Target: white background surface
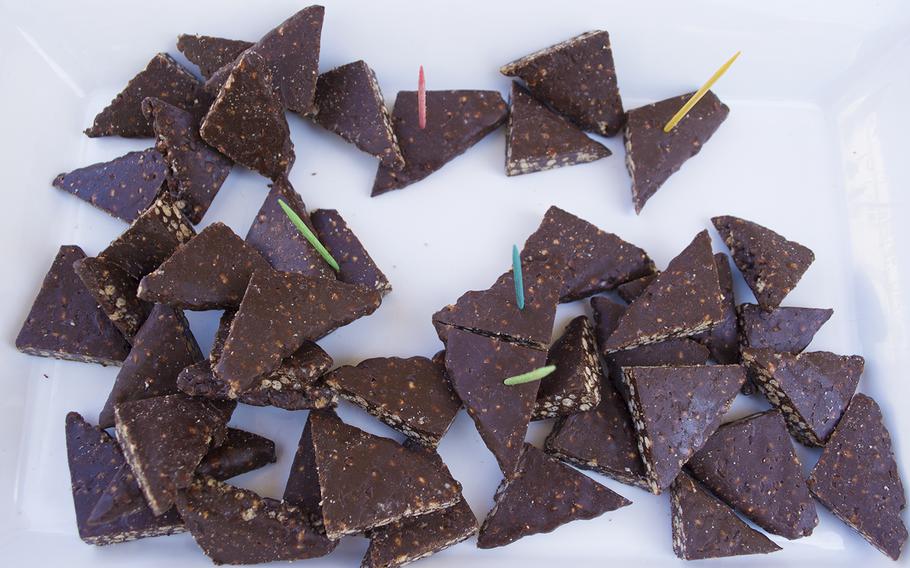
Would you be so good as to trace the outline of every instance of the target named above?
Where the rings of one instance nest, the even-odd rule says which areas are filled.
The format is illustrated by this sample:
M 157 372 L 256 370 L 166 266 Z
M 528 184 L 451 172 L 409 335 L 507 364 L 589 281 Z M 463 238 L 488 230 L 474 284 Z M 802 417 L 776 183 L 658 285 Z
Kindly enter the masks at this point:
M 320 69 L 363 58 L 375 69 L 390 106 L 398 89 L 415 89 L 418 64 L 424 64 L 430 89 L 481 88 L 508 92 L 509 80 L 497 74 L 500 64 L 592 28 L 609 29 L 626 108 L 693 90 L 737 49 L 744 54 L 714 90 L 731 108 L 731 116 L 701 153 L 674 176 L 637 217 L 632 210 L 620 138 L 607 140 L 614 156 L 592 164 L 512 178 L 503 175 L 504 137 L 502 129 L 423 182 L 373 200 L 369 196 L 376 163 L 343 141 L 295 116 L 289 118 L 298 158 L 291 179 L 309 206 L 339 208 L 396 288 L 377 313 L 333 334 L 322 343 L 339 365 L 381 355 L 430 355 L 439 348 L 429 315 L 468 289 L 486 288 L 509 264 L 511 243 L 522 243 L 550 204 L 557 204 L 645 248 L 662 268 L 717 213 L 751 218 L 813 248 L 818 259 L 784 304 L 835 308 L 835 313 L 810 348 L 863 355 L 868 360 L 861 388 L 881 402 L 904 474 L 910 444 L 906 365 L 910 351 L 908 185 L 910 7 L 900 2 L 718 2 L 693 0 L 685 3 L 583 2 L 327 2 Z M 305 3 L 159 0 L 155 2 L 16 2 L 0 0 L 0 171 L 3 175 L 2 258 L 0 285 L 0 564 L 7 566 L 209 566 L 187 534 L 102 548 L 84 545 L 76 535 L 65 455 L 63 416 L 74 409 L 94 421 L 118 370 L 17 354 L 12 343 L 59 245 L 78 244 L 93 256 L 126 226 L 49 185 L 55 174 L 151 145 L 151 140 L 89 139 L 81 134 L 96 112 L 159 50 L 183 60 L 173 45 L 178 32 L 199 33 L 254 40 Z M 634 502 L 630 507 L 492 551 L 478 551 L 471 541 L 423 561 L 423 566 L 494 565 L 550 566 L 567 562 L 588 566 L 635 560 L 650 565 L 674 565 L 667 500 L 593 475 Z M 887 565 L 891 563 L 819 506 L 821 521 L 812 537 L 792 542 L 773 537 L 785 550 L 774 555 L 729 561 L 743 566 Z M 462 412 L 440 448 L 480 519 L 490 507 L 500 473 L 466 415 Z M 240 407 L 234 423 L 278 441 L 279 463 L 235 480 L 237 484 L 280 498 L 306 412 Z M 265 179 L 236 167 L 201 225 L 222 219 L 243 236 L 267 191 Z M 329 557 L 309 562 L 313 566 L 357 566 L 368 541 L 349 537 Z M 218 313 L 189 314 L 203 350 L 210 346 Z M 367 415 L 344 404 L 342 417 L 375 433 L 399 437 Z M 557 330 L 587 303 L 560 307 Z M 530 440 L 540 443 L 550 423 L 532 426 Z M 733 416 L 763 405 L 760 401 L 739 401 Z M 818 453 L 802 451 L 807 472 Z M 752 297 L 739 279 L 738 302 Z

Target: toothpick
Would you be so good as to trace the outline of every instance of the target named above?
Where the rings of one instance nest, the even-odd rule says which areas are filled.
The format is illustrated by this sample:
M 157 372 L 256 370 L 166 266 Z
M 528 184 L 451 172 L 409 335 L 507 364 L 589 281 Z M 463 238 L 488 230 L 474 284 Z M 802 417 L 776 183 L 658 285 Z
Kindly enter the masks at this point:
M 419 68 L 418 89 L 417 93 L 418 109 L 418 125 L 420 129 L 424 129 L 426 126 L 426 86 L 424 70 L 422 64 Z
M 742 52 L 738 51 L 717 70 L 711 77 L 682 107 L 667 123 L 663 129 L 665 133 L 669 133 L 685 116 L 698 102 L 721 76 L 726 72 Z
M 523 277 L 521 261 L 519 252 L 517 245 L 513 245 L 512 257 L 513 263 L 513 276 L 516 298 L 516 302 L 519 309 L 523 310 L 525 306 L 525 299 L 523 281 Z
M 527 373 L 522 374 L 505 379 L 503 383 L 508 386 L 513 386 L 540 380 L 554 372 L 556 369 L 556 365 L 549 365 L 534 370 Z
M 294 225 L 304 237 L 316 250 L 335 272 L 339 272 L 340 268 L 337 262 L 309 228 L 292 208 L 285 203 L 282 199 L 278 199 L 278 203 Z

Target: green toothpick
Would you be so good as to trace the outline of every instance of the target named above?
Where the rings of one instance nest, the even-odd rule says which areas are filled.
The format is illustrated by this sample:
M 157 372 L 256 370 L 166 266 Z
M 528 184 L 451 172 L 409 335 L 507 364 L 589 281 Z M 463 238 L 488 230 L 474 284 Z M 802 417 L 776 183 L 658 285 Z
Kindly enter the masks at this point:
M 517 305 L 520 310 L 523 310 L 525 306 L 525 302 L 523 280 L 522 268 L 520 256 L 517 246 L 513 244 L 512 258 L 513 260 L 513 278 L 514 282 Z
M 295 211 L 281 199 L 278 199 L 278 203 L 294 225 L 305 238 L 315 249 L 329 265 L 336 272 L 340 271 L 340 267 L 336 261 Z
M 548 365 L 529 372 L 508 378 L 503 381 L 504 385 L 511 386 L 520 385 L 526 383 L 540 380 L 554 372 L 556 369 L 556 365 Z

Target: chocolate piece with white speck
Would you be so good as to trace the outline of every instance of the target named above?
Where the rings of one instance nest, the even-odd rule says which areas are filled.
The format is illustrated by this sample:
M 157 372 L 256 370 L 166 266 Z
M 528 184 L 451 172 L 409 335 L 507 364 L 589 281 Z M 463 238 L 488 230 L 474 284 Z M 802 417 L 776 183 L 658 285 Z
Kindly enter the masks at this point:
M 244 51 L 253 46 L 252 42 L 202 35 L 182 34 L 178 36 L 177 48 L 187 59 L 198 67 L 203 78 L 207 79 L 220 68 L 231 63 Z
M 310 219 L 318 238 L 338 264 L 340 269 L 337 273 L 337 279 L 352 284 L 359 284 L 376 290 L 385 295 L 392 291 L 392 287 L 385 274 L 381 271 L 360 241 L 337 210 L 331 209 L 320 209 L 312 212 Z
M 658 276 L 659 272 L 646 275 L 624 283 L 616 287 L 616 291 L 622 300 L 628 303 L 632 303 Z
M 578 316 L 568 324 L 562 336 L 550 347 L 546 364 L 555 366 L 556 370 L 540 382 L 533 419 L 554 418 L 578 412 L 586 412 L 596 407 L 600 402 L 600 383 L 604 380 L 594 334 L 593 328 L 586 316 Z
M 741 349 L 751 348 L 758 349 L 768 348 L 780 353 L 798 354 L 808 347 L 816 333 L 833 314 L 833 310 L 827 309 L 796 307 L 779 307 L 772 311 L 766 311 L 756 304 L 743 304 L 738 307 L 740 342 Z
M 709 330 L 695 336 L 694 339 L 705 345 L 709 350 L 714 361 L 720 364 L 736 364 L 740 361 L 739 351 L 737 311 L 734 296 L 732 273 L 727 255 L 718 252 L 713 256 L 716 264 L 720 288 L 724 296 L 723 303 L 724 316 L 722 321 Z

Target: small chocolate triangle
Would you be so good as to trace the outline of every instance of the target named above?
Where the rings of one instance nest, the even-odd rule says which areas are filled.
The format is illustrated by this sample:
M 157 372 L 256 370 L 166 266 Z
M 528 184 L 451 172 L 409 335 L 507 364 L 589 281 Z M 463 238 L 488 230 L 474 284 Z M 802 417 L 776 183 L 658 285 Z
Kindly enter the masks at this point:
M 417 93 L 413 91 L 399 91 L 392 113 L 392 126 L 406 165 L 398 170 L 380 163 L 371 193 L 373 197 L 408 186 L 427 177 L 464 152 L 505 122 L 508 114 L 507 106 L 498 91 L 460 90 L 456 91 L 426 91 L 426 124 L 424 129 L 418 125 Z
M 271 270 L 268 262 L 254 249 L 248 245 L 227 226 L 219 221 L 210 225 L 180 248 L 154 271 L 144 277 L 139 284 L 137 295 L 144 300 L 190 310 L 206 310 L 236 308 L 241 302 L 253 272 L 257 270 Z
M 735 364 L 740 362 L 739 349 L 737 312 L 734 294 L 732 273 L 727 255 L 723 253 L 716 253 L 714 259 L 716 264 L 720 288 L 724 296 L 723 303 L 724 316 L 722 321 L 716 325 L 710 330 L 697 335 L 694 339 L 704 344 L 709 350 L 714 361 L 720 364 Z
M 631 303 L 640 296 L 643 291 L 657 278 L 659 272 L 646 275 L 624 283 L 616 287 L 616 291 L 622 300 L 628 303 Z
M 375 263 L 372 258 L 337 210 L 331 209 L 320 209 L 312 212 L 311 219 L 316 235 L 339 265 L 340 269 L 336 275 L 339 280 L 352 284 L 359 284 L 378 291 L 384 295 L 392 291 L 392 287 L 387 278 Z
M 532 94 L 583 129 L 607 136 L 617 134 L 625 119 L 615 71 L 609 35 L 606 31 L 596 29 L 523 57 L 504 66 L 499 70 L 503 75 L 519 77 L 524 80 Z
M 482 524 L 477 543 L 479 548 L 486 549 L 504 546 L 526 536 L 542 533 L 548 533 L 567 523 L 578 520 L 588 520 L 631 504 L 628 500 L 581 473 L 549 456 L 529 444 L 525 444 L 516 474 L 503 480 L 496 492 L 494 506 Z
M 198 67 L 203 78 L 207 79 L 216 71 L 222 67 L 231 63 L 244 51 L 254 45 L 252 42 L 202 35 L 182 34 L 178 36 L 177 48 L 187 59 Z
M 671 487 L 671 507 L 673 534 L 673 549 L 678 557 L 685 560 L 695 560 L 777 552 L 782 549 L 760 532 L 752 528 L 740 519 L 731 508 L 712 495 L 684 472 L 681 471 Z
M 670 486 L 682 467 L 705 443 L 716 430 L 745 380 L 743 368 L 737 365 L 720 365 L 714 366 L 623 367 L 622 381 L 629 396 L 628 403 L 638 436 L 638 446 L 644 462 L 650 489 L 655 495 Z
M 273 180 L 287 175 L 294 163 L 295 155 L 283 106 L 272 89 L 272 77 L 265 61 L 256 51 L 247 51 L 233 68 L 201 124 L 200 133 L 203 140 L 233 161 L 248 167 Z
M 900 515 L 906 504 L 903 486 L 893 452 L 891 439 L 879 406 L 873 399 L 862 394 L 856 394 L 827 444 L 807 483 L 811 492 L 822 504 L 874 546 L 894 560 L 898 560 L 909 536 Z
M 803 444 L 811 446 L 824 446 L 854 394 L 864 368 L 864 359 L 859 356 L 844 356 L 822 351 L 798 354 L 775 353 L 769 349 L 745 349 L 742 354 L 743 360 L 760 390 L 771 403 L 782 411 L 792 435 Z
M 600 383 L 604 380 L 593 329 L 586 316 L 579 316 L 570 321 L 561 337 L 550 347 L 547 358 L 547 365 L 554 365 L 556 370 L 540 382 L 533 419 L 554 418 L 578 412 L 586 412 L 596 407 L 600 401 Z
M 769 348 L 776 352 L 798 354 L 808 347 L 817 331 L 825 324 L 834 312 L 830 309 L 791 307 L 781 307 L 769 312 L 754 304 L 741 304 L 738 309 L 741 347 L 757 349 Z
M 177 393 L 177 378 L 183 368 L 203 360 L 203 356 L 183 313 L 168 306 L 160 304 L 155 306 L 135 338 L 133 346 L 118 375 L 99 417 L 99 425 L 105 429 L 114 425 L 114 406 L 119 403 Z
M 447 336 L 445 358 L 447 374 L 452 385 L 473 421 L 483 441 L 493 454 L 504 475 L 508 477 L 514 473 L 518 465 L 526 432 L 536 401 L 536 394 L 539 386 L 537 381 L 511 386 L 503 384 L 504 379 L 529 372 L 545 365 L 545 353 L 523 345 L 501 341 L 452 327 Z
M 192 223 L 197 224 L 201 221 L 231 170 L 233 162 L 206 144 L 199 135 L 199 119 L 192 113 L 155 98 L 148 98 L 142 102 L 143 113 L 151 120 L 156 139 L 156 148 L 164 157 L 167 167 L 168 190 L 172 195 L 176 204 Z
M 392 123 L 374 72 L 364 61 L 360 60 L 333 69 L 320 75 L 316 84 L 314 121 L 325 129 L 337 134 L 363 151 L 378 158 L 381 164 L 392 169 L 399 169 L 404 166 L 404 160 L 392 127 Z
M 344 398 L 359 406 L 388 425 L 409 437 L 434 448 L 448 429 L 461 407 L 461 402 L 453 391 L 447 380 L 444 367 L 425 357 L 385 357 L 364 360 L 356 366 L 342 366 L 325 376 L 324 381 Z
M 262 497 L 253 491 L 233 486 L 210 477 L 199 476 L 188 487 L 179 492 L 176 499 L 177 509 L 185 521 L 187 528 L 204 553 L 216 564 L 251 564 L 278 561 L 290 561 L 320 557 L 330 553 L 338 543 L 329 540 L 310 525 L 302 511 L 298 508 L 276 500 Z
M 612 289 L 621 283 L 651 274 L 655 271 L 654 263 L 645 251 L 611 233 L 607 233 L 588 222 L 555 206 L 551 206 L 547 211 L 539 227 L 525 242 L 521 256 L 523 262 L 550 257 L 560 257 L 565 268 L 563 288 L 560 294 L 560 302 L 569 302 Z
M 65 245 L 60 247 L 16 339 L 16 348 L 23 353 L 66 360 L 96 363 L 104 365 L 119 365 L 127 358 L 130 346 L 100 307 L 73 270 L 73 263 L 84 258 L 86 254 L 76 245 Z
M 693 240 L 668 266 L 627 309 L 616 329 L 604 344 L 603 349 L 609 353 L 624 350 L 673 338 L 688 336 L 710 329 L 724 319 L 723 294 L 719 286 L 717 271 L 707 231 L 702 231 Z
M 771 410 L 722 425 L 687 463 L 689 472 L 722 500 L 740 512 L 766 531 L 792 539 L 809 536 L 818 522 L 815 506 L 804 481 L 802 467 L 790 440 L 783 417 L 777 410 Z
M 311 411 L 309 419 L 320 488 L 325 531 L 329 538 L 336 539 L 344 535 L 358 533 L 396 521 L 402 518 L 433 512 L 453 505 L 461 498 L 460 485 L 433 457 L 409 450 L 393 440 L 373 435 L 343 423 L 332 411 Z
M 53 181 L 53 186 L 64 191 L 68 192 L 117 218 L 132 222 L 147 208 L 151 205 L 165 181 L 168 168 L 164 158 L 158 150 L 152 148 L 142 151 L 130 152 L 111 161 L 94 164 L 65 173 L 59 174 Z
M 146 97 L 152 96 L 187 110 L 194 108 L 197 104 L 198 91 L 203 86 L 191 73 L 181 66 L 166 53 L 158 53 L 148 64 L 146 68 L 130 80 L 124 89 L 94 119 L 93 125 L 84 131 L 88 137 L 117 136 L 138 138 L 154 136 L 151 121 L 142 113 L 141 104 Z
M 814 253 L 808 248 L 794 241 L 789 241 L 779 234 L 765 227 L 743 219 L 731 216 L 712 217 L 712 222 L 730 250 L 734 261 L 762 308 L 769 311 L 775 309 L 796 285 L 815 258 Z

